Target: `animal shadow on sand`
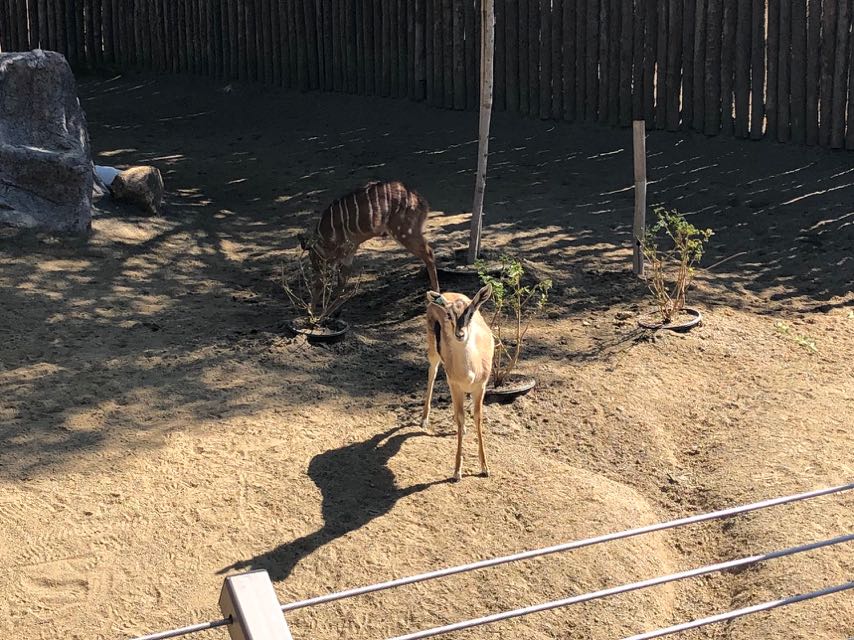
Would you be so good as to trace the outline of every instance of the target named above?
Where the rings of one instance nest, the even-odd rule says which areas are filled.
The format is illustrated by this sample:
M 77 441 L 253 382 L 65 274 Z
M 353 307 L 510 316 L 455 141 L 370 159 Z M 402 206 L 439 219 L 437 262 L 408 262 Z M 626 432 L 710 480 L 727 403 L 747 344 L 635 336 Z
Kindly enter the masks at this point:
M 398 500 L 436 485 L 446 483 L 448 479 L 413 485 L 401 488 L 396 485 L 394 473 L 387 467 L 388 463 L 400 450 L 405 441 L 411 437 L 432 435 L 422 431 L 398 433 L 404 427 L 395 427 L 370 439 L 327 451 L 314 457 L 309 464 L 308 475 L 321 491 L 323 525 L 319 530 L 247 560 L 239 561 L 218 571 L 220 575 L 233 570 L 265 569 L 273 581 L 285 580 L 301 560 L 326 544 L 350 532 L 357 530 L 372 520 L 389 512 Z

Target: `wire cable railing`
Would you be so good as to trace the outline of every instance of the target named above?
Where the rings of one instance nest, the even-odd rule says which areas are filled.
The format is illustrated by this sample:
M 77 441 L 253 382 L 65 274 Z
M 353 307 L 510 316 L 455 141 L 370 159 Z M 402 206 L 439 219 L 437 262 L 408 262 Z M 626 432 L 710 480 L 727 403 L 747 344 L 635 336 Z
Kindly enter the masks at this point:
M 649 640 L 721 622 L 732 620 L 736 618 L 777 608 L 837 593 L 854 588 L 854 581 L 807 593 L 771 601 L 692 621 L 624 638 L 621 640 Z
M 685 571 L 569 597 L 562 599 L 469 620 L 391 638 L 387 640 L 419 640 L 535 613 L 582 603 L 624 593 L 709 574 L 748 566 L 783 557 L 814 550 L 854 540 L 854 534 L 849 534 L 828 540 L 806 544 L 768 553 L 750 556 L 734 560 L 708 565 Z
M 219 620 L 202 623 L 141 636 L 133 640 L 165 640 L 220 627 L 225 626 L 231 623 L 231 618 L 224 618 Z
M 845 492 L 854 489 L 854 482 L 842 485 L 765 500 L 593 537 L 410 576 L 314 597 L 277 606 L 283 613 L 398 587 L 568 551 L 674 528 L 736 516 L 763 509 Z M 787 556 L 853 541 L 854 532 L 833 538 L 705 566 L 583 594 L 394 637 L 388 640 L 417 640 L 557 608 L 721 571 L 752 565 Z M 662 636 L 820 597 L 853 588 L 853 582 L 813 592 L 789 597 L 630 637 L 623 640 L 643 640 Z M 138 637 L 133 640 L 165 640 L 232 624 L 230 617 Z
M 412 584 L 523 560 L 579 549 L 590 546 L 717 519 L 725 518 L 767 508 L 801 501 L 854 489 L 854 482 L 833 487 L 771 499 L 640 527 L 538 549 L 429 572 L 311 598 L 282 605 L 281 610 L 285 612 L 376 592 L 383 590 Z

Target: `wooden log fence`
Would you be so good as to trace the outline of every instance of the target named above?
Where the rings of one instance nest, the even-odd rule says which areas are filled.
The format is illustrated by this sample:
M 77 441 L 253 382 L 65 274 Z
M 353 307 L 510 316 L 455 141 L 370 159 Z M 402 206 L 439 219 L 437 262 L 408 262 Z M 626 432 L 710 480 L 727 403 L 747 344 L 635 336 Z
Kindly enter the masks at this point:
M 646 120 L 646 127 L 854 149 L 854 0 L 495 0 L 495 109 L 533 118 L 591 122 L 627 127 L 634 120 Z M 479 92 L 481 0 L 0 0 L 0 52 L 40 48 L 62 52 L 74 69 L 132 69 L 205 75 L 221 80 L 250 80 L 304 91 L 319 90 L 423 101 L 440 108 L 476 110 Z

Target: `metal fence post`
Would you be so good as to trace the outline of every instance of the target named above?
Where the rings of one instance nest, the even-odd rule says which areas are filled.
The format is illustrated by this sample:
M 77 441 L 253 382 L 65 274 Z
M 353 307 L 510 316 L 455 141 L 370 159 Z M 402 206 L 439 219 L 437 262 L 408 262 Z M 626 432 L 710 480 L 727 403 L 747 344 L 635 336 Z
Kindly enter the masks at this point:
M 646 213 L 647 187 L 646 162 L 646 140 L 645 121 L 633 121 L 633 153 L 634 167 L 635 201 L 633 225 L 633 272 L 640 277 L 644 278 L 644 258 L 642 244 L 646 229 L 645 217 Z
M 221 593 L 219 603 L 223 615 L 231 620 L 228 629 L 232 640 L 293 640 L 268 573 L 264 569 L 226 577 Z

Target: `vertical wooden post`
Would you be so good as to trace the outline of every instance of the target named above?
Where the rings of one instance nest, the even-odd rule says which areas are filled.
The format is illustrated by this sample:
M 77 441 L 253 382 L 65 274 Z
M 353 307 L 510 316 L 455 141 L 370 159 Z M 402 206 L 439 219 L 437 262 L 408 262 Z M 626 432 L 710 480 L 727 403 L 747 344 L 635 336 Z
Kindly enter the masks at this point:
M 103 27 L 102 31 L 104 43 L 104 57 L 107 63 L 115 64 L 115 51 L 114 44 L 112 4 L 110 0 L 105 0 L 103 4 Z
M 468 263 L 473 264 L 479 256 L 488 153 L 488 147 L 492 105 L 493 81 L 494 31 L 495 22 L 494 0 L 482 0 L 481 10 L 482 14 L 481 25 L 482 30 L 481 45 L 481 66 L 480 83 L 481 91 L 479 129 L 478 164 L 472 214 L 468 255 Z
M 563 12 L 563 117 L 567 120 L 575 120 L 576 114 L 576 103 L 574 94 L 576 83 L 576 4 L 571 0 L 564 0 Z
M 506 4 L 503 0 L 499 0 L 495 6 L 495 49 L 494 72 L 494 93 L 493 108 L 502 111 L 506 109 L 506 70 L 507 48 L 505 41 L 505 27 L 507 19 L 505 14 Z M 475 85 L 476 74 L 473 70 L 471 74 L 467 73 L 467 89 L 468 108 L 474 110 L 479 89 Z M 466 30 L 467 38 L 473 39 L 475 21 L 474 16 L 474 8 L 471 2 L 466 2 L 466 6 L 472 6 L 471 26 L 467 22 Z M 466 68 L 477 69 L 477 60 L 473 60 Z
M 747 138 L 749 134 L 749 115 L 750 87 L 751 78 L 750 67 L 751 41 L 751 4 L 747 2 L 739 2 L 737 9 L 736 44 L 735 93 L 735 135 L 741 138 Z
M 765 0 L 753 0 L 753 8 L 751 36 L 751 116 L 750 135 L 751 139 L 758 140 L 764 136 L 765 107 L 764 103 L 765 69 Z
M 517 36 L 517 64 L 518 112 L 523 115 L 528 115 L 529 111 L 529 57 L 528 34 L 529 8 L 529 0 L 516 0 L 517 8 L 517 22 L 516 26 Z
M 435 27 L 434 20 L 434 0 L 422 0 L 424 4 L 423 14 L 424 18 L 424 51 L 425 99 L 429 105 L 435 104 L 435 55 L 433 50 L 435 36 L 434 31 Z
M 46 6 L 46 0 L 38 0 L 39 39 L 37 44 L 38 48 L 45 49 L 49 49 L 48 38 L 49 29 L 48 24 L 48 14 Z
M 633 28 L 632 51 L 632 120 L 644 119 L 644 91 L 645 81 L 644 77 L 646 62 L 645 64 L 646 43 L 645 38 L 646 6 L 643 0 L 635 0 L 634 7 L 635 11 Z M 687 91 L 685 97 L 687 98 Z
M 668 4 L 668 27 L 671 40 L 667 48 L 666 73 L 666 93 L 665 116 L 666 126 L 669 131 L 678 131 L 680 120 L 680 88 L 682 84 L 683 54 L 682 46 L 683 42 L 683 4 L 681 0 L 670 0 Z
M 453 6 L 452 18 L 453 24 L 453 109 L 464 110 L 466 106 L 466 95 L 465 50 L 464 46 L 465 34 L 465 13 L 463 4 L 455 2 Z
M 421 101 L 425 100 L 426 94 L 427 78 L 426 67 L 426 40 L 425 36 L 426 10 L 426 0 L 415 0 L 414 66 L 414 70 L 415 92 L 414 97 L 416 101 Z
M 805 118 L 806 122 L 806 131 L 805 136 L 807 145 L 815 145 L 818 140 L 818 106 L 820 67 L 821 29 L 821 0 L 809 0 L 808 9 L 808 29 L 806 49 L 807 62 L 806 67 L 806 86 L 805 90 L 806 112 Z
M 792 26 L 791 22 L 792 2 L 787 1 L 780 4 L 780 25 L 778 45 L 778 95 L 777 138 L 779 142 L 788 142 L 790 134 L 791 62 L 791 48 Z
M 515 113 L 519 113 L 519 41 L 518 36 L 519 16 L 517 0 L 505 0 L 504 7 L 504 41 L 505 49 L 504 64 L 505 68 L 504 95 L 506 110 Z
M 854 73 L 849 73 L 849 78 L 848 91 L 849 95 L 847 113 L 847 127 L 845 141 L 845 148 L 849 150 L 854 149 Z M 854 69 L 854 41 L 849 48 L 850 59 L 849 61 L 850 69 Z
M 405 10 L 406 18 L 406 68 L 405 72 L 406 78 L 407 90 L 406 94 L 410 101 L 414 101 L 416 90 L 415 65 L 416 50 L 415 47 L 415 25 L 416 7 L 414 2 L 408 3 L 403 2 Z
M 277 85 L 281 86 L 282 82 L 282 54 L 279 12 L 278 0 L 272 0 L 270 8 L 271 38 L 273 77 L 273 82 Z M 223 42 L 227 43 L 227 36 L 222 28 L 220 28 L 215 31 L 217 42 L 217 50 L 221 51 Z M 218 75 L 223 76 L 223 59 L 224 55 L 221 52 L 217 57 L 217 71 Z
M 346 0 L 342 6 L 344 13 L 342 23 L 344 39 L 344 45 L 342 49 L 346 58 L 344 66 L 345 82 L 345 92 L 353 94 L 358 92 L 358 84 L 357 73 L 358 65 L 356 59 L 357 58 L 355 24 L 355 3 L 351 0 Z M 393 78 L 394 85 L 397 85 L 397 79 Z M 391 6 L 394 7 L 394 1 Z M 392 94 L 397 97 L 396 93 Z
M 640 277 L 644 277 L 644 261 L 642 249 L 642 243 L 645 232 L 646 194 L 647 190 L 645 130 L 646 122 L 642 120 L 634 120 L 633 125 L 633 153 L 634 165 L 635 199 L 633 230 L 633 272 Z
M 12 41 L 11 34 L 12 24 L 11 26 L 12 17 L 8 2 L 4 2 L 0 1 L 0 51 L 7 52 L 12 51 L 16 48 L 14 43 Z
M 621 9 L 621 31 L 619 47 L 619 124 L 627 128 L 631 122 L 632 102 L 631 98 L 632 90 L 632 66 L 634 9 L 632 3 L 625 3 Z
M 643 83 L 643 117 L 652 127 L 655 123 L 656 62 L 657 58 L 659 16 L 656 0 L 642 0 L 646 11 L 644 25 L 644 60 Z
M 844 137 L 846 113 L 845 107 L 847 90 L 848 64 L 848 51 L 850 4 L 844 0 L 839 4 L 837 28 L 837 38 L 835 50 L 835 60 L 832 90 L 831 121 L 831 129 L 830 144 L 831 148 L 838 149 L 844 147 Z
M 626 37 L 622 30 L 623 24 L 623 14 L 626 9 L 621 9 L 621 2 L 617 0 L 610 0 L 609 13 L 609 18 L 611 26 L 608 38 L 608 64 L 610 80 L 608 87 L 608 123 L 614 126 L 619 125 L 620 116 L 619 107 L 619 97 L 621 85 L 620 51 L 621 43 Z M 630 48 L 630 32 L 628 38 Z
M 737 0 L 724 0 L 723 7 L 721 58 L 721 133 L 726 136 L 732 136 L 734 132 L 733 108 L 734 102 L 734 82 L 736 43 Z
M 94 5 L 94 65 L 98 67 L 102 66 L 104 61 L 103 46 L 103 13 L 102 0 L 95 0 Z
M 588 0 L 587 4 L 586 47 L 586 97 L 585 116 L 587 120 L 595 120 L 597 116 L 599 89 L 599 46 L 600 10 L 600 0 Z
M 563 0 L 553 0 L 552 5 L 551 63 L 552 68 L 551 87 L 552 104 L 551 109 L 553 119 L 560 119 L 564 117 L 563 96 L 564 60 L 563 56 L 564 36 L 564 11 Z
M 227 628 L 232 640 L 264 639 L 269 640 L 292 640 L 292 636 L 279 604 L 273 585 L 267 572 L 262 570 L 226 577 L 221 592 L 219 604 L 222 614 L 231 620 Z
M 407 8 L 408 3 L 401 0 L 397 0 L 397 23 L 398 75 L 398 97 L 407 97 L 408 91 L 408 80 L 407 65 L 408 61 L 407 26 Z
M 539 116 L 540 94 L 539 90 L 540 78 L 539 72 L 540 60 L 540 13 L 543 9 L 540 0 L 529 0 L 528 5 L 528 95 L 529 115 L 535 118 Z
M 767 0 L 768 4 L 767 45 L 767 75 L 765 108 L 766 112 L 766 131 L 769 137 L 773 138 L 777 134 L 778 117 L 779 48 L 780 28 L 779 20 L 780 12 L 780 5 L 782 1 L 788 2 L 790 0 Z
M 705 63 L 705 135 L 716 135 L 720 133 L 722 112 L 721 96 L 722 58 L 722 18 L 723 0 L 708 0 L 706 43 L 707 48 Z
M 540 63 L 539 98 L 539 114 L 534 114 L 543 119 L 548 119 L 552 117 L 551 103 L 552 99 L 551 79 L 552 73 L 552 52 L 551 41 L 552 19 L 550 2 L 546 2 L 540 9 L 540 44 L 539 59 Z
M 479 97 L 478 53 L 475 40 L 476 20 L 477 7 L 474 0 L 464 0 L 464 29 L 466 37 L 464 45 L 465 50 L 466 80 L 466 108 L 472 110 L 477 108 Z
M 668 9 L 668 0 L 658 0 L 656 9 L 658 20 L 657 37 L 655 87 L 655 99 L 654 120 L 656 129 L 665 129 L 666 125 L 668 80 L 667 71 L 668 51 L 671 46 Z
M 599 84 L 600 88 L 598 98 L 597 118 L 600 123 L 606 123 L 609 118 L 609 103 L 608 99 L 612 78 L 609 60 L 610 42 L 613 38 L 612 30 L 613 26 L 613 15 L 610 10 L 609 0 L 602 0 L 599 9 L 599 51 L 598 55 L 599 67 Z
M 795 0 L 792 5 L 792 40 L 791 63 L 791 85 L 790 89 L 791 101 L 790 113 L 792 138 L 795 143 L 803 145 L 806 141 L 806 131 L 805 127 L 806 111 L 805 97 L 806 93 L 806 77 L 807 7 L 806 0 Z
M 688 130 L 693 127 L 694 119 L 694 48 L 697 4 L 696 0 L 685 0 L 683 16 L 682 51 L 683 56 L 682 103 L 681 125 L 684 130 Z
M 454 109 L 454 24 L 453 13 L 454 13 L 452 0 L 442 0 L 443 31 L 442 35 L 443 39 L 443 83 L 444 91 L 443 106 L 447 109 Z

